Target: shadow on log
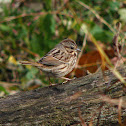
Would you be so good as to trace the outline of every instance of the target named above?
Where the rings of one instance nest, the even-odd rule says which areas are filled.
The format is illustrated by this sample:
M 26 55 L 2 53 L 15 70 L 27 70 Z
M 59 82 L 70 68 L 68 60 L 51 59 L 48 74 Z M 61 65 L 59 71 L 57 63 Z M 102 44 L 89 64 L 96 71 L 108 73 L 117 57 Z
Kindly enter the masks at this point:
M 25 125 L 29 126 L 33 125 L 52 126 L 60 126 L 81 125 L 83 121 L 88 124 L 92 121 L 93 126 L 97 125 L 102 126 L 114 126 L 119 125 L 118 120 L 118 103 L 114 104 L 107 102 L 105 102 L 105 98 L 109 96 L 109 98 L 114 98 L 118 99 L 126 96 L 126 92 L 124 92 L 123 88 L 123 84 L 114 76 L 112 72 L 108 71 L 103 72 L 105 73 L 99 72 L 76 79 L 66 83 L 67 84 L 61 84 L 50 87 L 46 87 L 38 89 L 32 91 L 22 92 L 9 96 L 0 99 L 0 123 L 2 126 L 5 125 L 13 126 L 18 125 Z M 126 120 L 126 107 L 125 102 L 122 106 L 121 116 L 123 120 Z M 118 68 L 118 72 L 119 71 L 123 77 L 126 77 L 126 66 Z M 109 86 L 109 90 L 105 90 L 108 88 Z

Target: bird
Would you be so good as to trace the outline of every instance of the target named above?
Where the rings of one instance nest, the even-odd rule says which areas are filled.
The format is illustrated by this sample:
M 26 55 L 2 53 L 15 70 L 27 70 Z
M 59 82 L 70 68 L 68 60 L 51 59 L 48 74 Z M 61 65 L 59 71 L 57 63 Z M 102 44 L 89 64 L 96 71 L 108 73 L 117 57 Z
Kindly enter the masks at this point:
M 73 40 L 68 38 L 63 40 L 58 44 L 44 56 L 37 62 L 24 61 L 20 61 L 21 64 L 24 65 L 31 65 L 36 67 L 46 74 L 49 80 L 50 85 L 52 85 L 51 80 L 50 82 L 50 77 L 66 79 L 66 80 L 70 80 L 69 78 L 63 77 L 66 75 L 71 72 L 74 68 L 76 64 L 78 53 L 81 51 L 77 46 L 76 42 Z

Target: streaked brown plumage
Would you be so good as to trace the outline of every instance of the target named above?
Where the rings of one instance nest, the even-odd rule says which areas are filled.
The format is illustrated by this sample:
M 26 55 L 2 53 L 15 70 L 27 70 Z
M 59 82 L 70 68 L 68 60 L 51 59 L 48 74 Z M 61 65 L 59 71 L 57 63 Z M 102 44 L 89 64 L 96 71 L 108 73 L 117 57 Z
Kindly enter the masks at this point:
M 64 76 L 71 72 L 75 66 L 77 59 L 77 52 L 80 51 L 77 47 L 76 42 L 71 39 L 66 39 L 62 41 L 58 44 L 43 57 L 37 62 L 21 61 L 20 63 L 24 65 L 31 65 L 37 67 L 41 70 L 49 77 L 54 77 L 59 78 Z

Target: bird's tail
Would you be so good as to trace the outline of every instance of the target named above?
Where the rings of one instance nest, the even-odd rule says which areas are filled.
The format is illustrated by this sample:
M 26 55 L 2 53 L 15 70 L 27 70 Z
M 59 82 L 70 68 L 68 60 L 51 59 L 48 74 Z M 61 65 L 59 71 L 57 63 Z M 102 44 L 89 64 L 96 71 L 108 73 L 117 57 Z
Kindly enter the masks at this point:
M 31 65 L 37 67 L 43 66 L 44 65 L 36 62 L 23 61 L 21 61 L 19 62 L 23 65 Z

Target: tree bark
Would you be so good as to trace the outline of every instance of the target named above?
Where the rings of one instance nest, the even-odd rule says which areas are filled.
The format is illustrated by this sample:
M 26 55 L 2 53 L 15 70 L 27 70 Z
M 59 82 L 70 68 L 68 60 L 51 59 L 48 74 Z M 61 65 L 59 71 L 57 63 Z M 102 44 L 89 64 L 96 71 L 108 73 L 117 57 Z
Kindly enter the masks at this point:
M 36 125 L 49 126 L 57 126 L 84 125 L 84 121 L 86 124 L 93 123 L 93 126 L 97 125 L 102 126 L 114 126 L 119 125 L 118 120 L 119 119 L 118 114 L 118 106 L 119 102 L 122 106 L 121 113 L 122 123 L 125 119 L 126 122 L 126 102 L 125 104 L 126 94 L 125 89 L 123 84 L 114 76 L 112 72 L 108 70 L 103 73 L 99 71 L 99 72 L 72 80 L 64 84 L 60 84 L 53 86 L 46 87 L 30 91 L 22 92 L 2 98 L 0 100 L 0 125 L 4 126 L 5 125 L 13 126 L 17 125 L 26 126 Z M 123 77 L 126 77 L 126 66 L 123 66 L 117 69 Z M 122 105 L 119 101 L 118 98 L 123 98 Z M 114 102 L 113 98 L 118 102 Z

